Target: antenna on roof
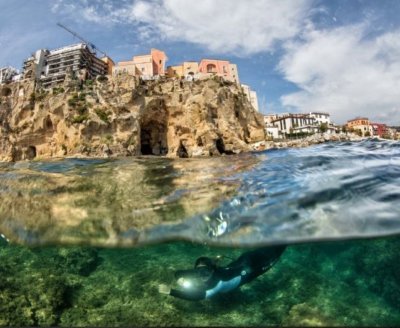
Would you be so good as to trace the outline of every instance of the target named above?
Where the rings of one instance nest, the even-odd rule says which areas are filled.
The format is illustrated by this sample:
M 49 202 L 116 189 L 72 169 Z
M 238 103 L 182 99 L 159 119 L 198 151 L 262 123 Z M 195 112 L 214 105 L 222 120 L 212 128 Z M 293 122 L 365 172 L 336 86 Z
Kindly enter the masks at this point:
M 74 36 L 79 39 L 88 46 L 91 51 L 96 54 L 96 52 L 99 52 L 105 56 L 107 56 L 107 54 L 96 47 L 93 43 L 89 42 L 86 40 L 81 36 L 67 27 L 60 23 L 57 23 L 57 25 L 73 35 Z

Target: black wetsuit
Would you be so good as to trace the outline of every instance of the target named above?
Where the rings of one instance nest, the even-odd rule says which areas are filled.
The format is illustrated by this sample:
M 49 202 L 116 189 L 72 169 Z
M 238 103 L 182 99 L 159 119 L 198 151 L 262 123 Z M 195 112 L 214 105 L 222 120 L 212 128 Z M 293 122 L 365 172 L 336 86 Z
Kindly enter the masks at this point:
M 197 267 L 191 270 L 185 270 L 177 271 L 175 275 L 177 279 L 182 278 L 190 280 L 192 276 L 196 276 L 199 282 L 195 286 L 191 286 L 181 289 L 171 289 L 170 295 L 187 300 L 200 300 L 212 297 L 218 293 L 228 292 L 241 286 L 242 285 L 251 281 L 271 268 L 279 258 L 283 252 L 286 246 L 279 246 L 275 247 L 266 247 L 244 253 L 237 259 L 230 263 L 225 267 L 218 267 L 212 264 L 211 259 L 206 265 Z

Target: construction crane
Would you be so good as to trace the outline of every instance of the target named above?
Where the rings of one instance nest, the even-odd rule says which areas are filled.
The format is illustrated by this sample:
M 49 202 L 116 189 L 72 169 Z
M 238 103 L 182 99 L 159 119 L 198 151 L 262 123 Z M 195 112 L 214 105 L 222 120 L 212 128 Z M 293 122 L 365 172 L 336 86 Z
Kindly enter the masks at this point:
M 79 39 L 88 46 L 91 51 L 96 54 L 96 52 L 99 52 L 105 56 L 107 56 L 107 54 L 96 47 L 93 43 L 89 42 L 82 37 L 78 34 L 67 27 L 60 23 L 57 23 L 57 25 L 73 35 L 74 36 Z

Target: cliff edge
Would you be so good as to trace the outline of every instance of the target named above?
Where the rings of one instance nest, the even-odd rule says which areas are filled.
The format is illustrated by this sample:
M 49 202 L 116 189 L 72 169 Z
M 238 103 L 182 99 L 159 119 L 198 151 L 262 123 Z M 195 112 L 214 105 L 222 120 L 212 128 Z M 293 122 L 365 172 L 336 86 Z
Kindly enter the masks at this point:
M 36 88 L 33 81 L 26 81 L 0 86 L 0 161 L 15 161 L 27 159 L 72 156 L 106 157 L 115 156 L 150 155 L 161 155 L 171 157 L 191 157 L 238 153 L 250 150 L 249 144 L 265 139 L 263 117 L 254 110 L 239 86 L 216 77 L 203 80 L 192 81 L 170 80 L 143 81 L 131 76 L 124 75 L 116 77 L 100 77 L 93 81 L 89 80 L 84 83 L 70 79 L 65 81 L 63 85 L 47 90 Z

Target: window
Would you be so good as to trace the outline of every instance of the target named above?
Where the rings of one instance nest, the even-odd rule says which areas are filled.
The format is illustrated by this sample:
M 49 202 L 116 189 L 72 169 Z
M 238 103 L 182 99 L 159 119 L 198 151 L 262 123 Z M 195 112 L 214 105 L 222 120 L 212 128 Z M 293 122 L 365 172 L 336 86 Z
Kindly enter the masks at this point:
M 142 66 L 141 71 L 144 72 L 145 70 L 144 66 L 143 68 Z
M 207 73 L 212 73 L 216 72 L 216 66 L 213 64 L 208 64 L 206 68 L 207 68 Z

